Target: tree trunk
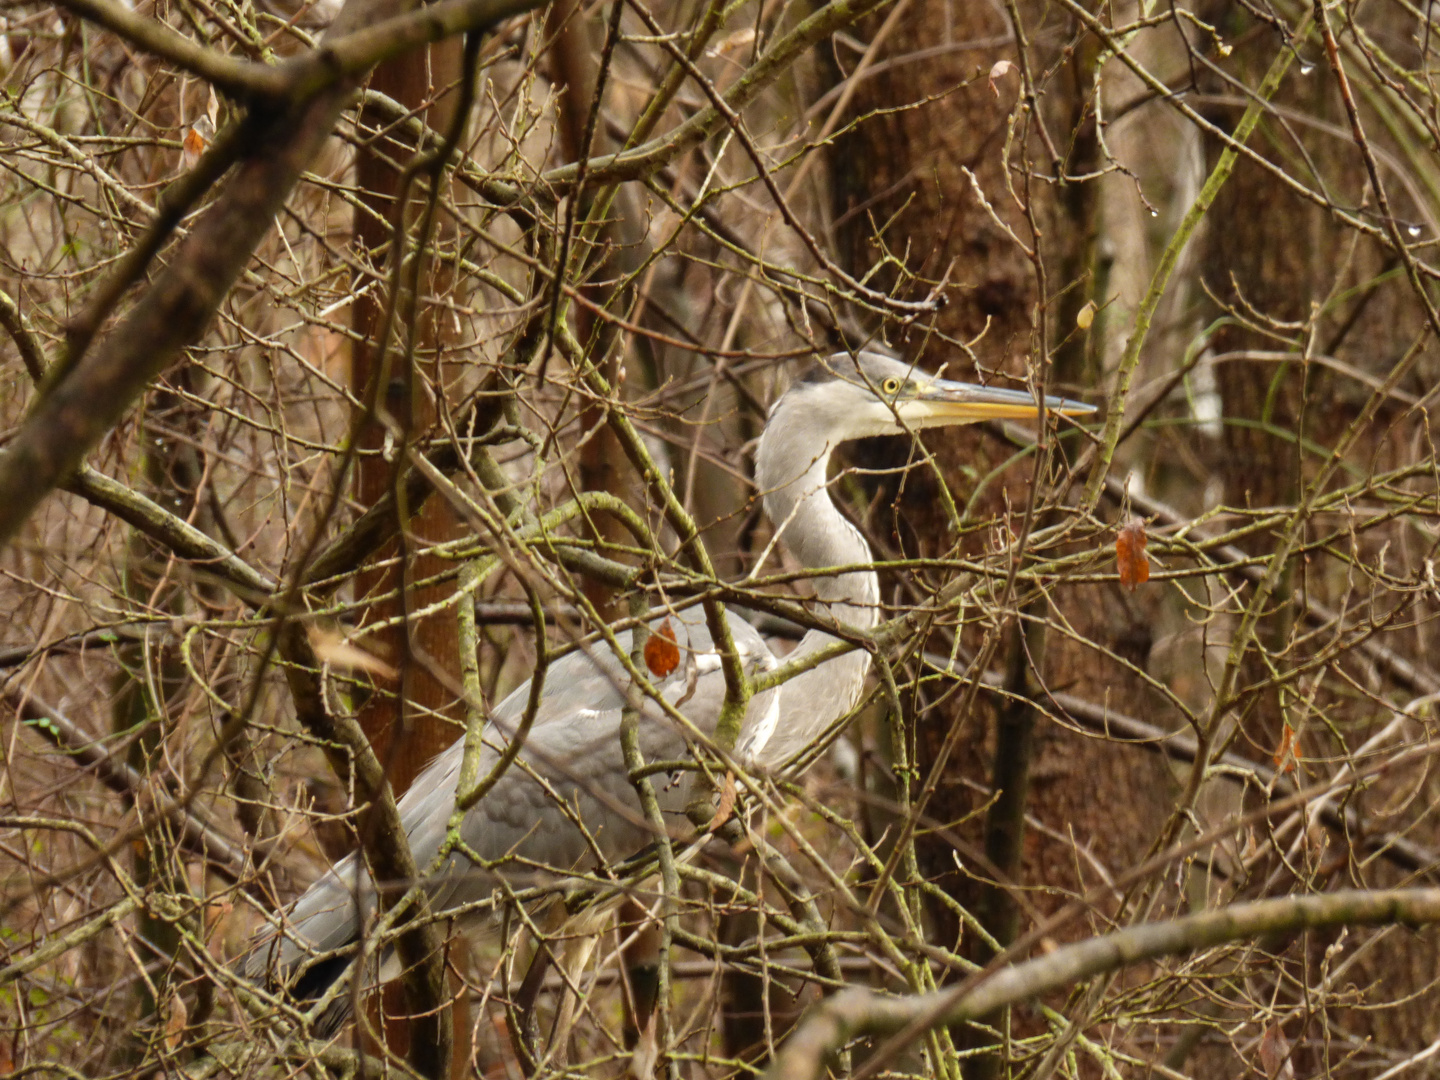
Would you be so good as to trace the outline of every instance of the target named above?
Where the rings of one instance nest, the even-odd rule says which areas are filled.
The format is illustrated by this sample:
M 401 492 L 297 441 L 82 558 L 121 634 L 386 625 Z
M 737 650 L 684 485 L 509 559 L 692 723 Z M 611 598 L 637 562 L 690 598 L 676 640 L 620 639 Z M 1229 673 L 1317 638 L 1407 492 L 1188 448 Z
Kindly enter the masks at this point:
M 364 211 L 355 214 L 355 242 L 387 280 L 402 282 L 398 290 L 375 287 L 356 300 L 351 317 L 358 336 L 352 355 L 352 386 L 359 399 L 387 412 L 401 434 L 373 414 L 365 419 L 357 442 L 363 453 L 356 468 L 355 497 L 363 508 L 373 505 L 393 489 L 405 463 L 397 443 L 420 440 L 433 431 L 437 418 L 436 396 L 446 394 L 449 384 L 440 311 L 426 300 L 453 288 L 451 275 L 428 258 L 429 248 L 452 234 L 441 210 L 432 236 L 415 238 L 415 223 L 425 215 L 426 184 L 404 172 L 414 148 L 385 137 L 364 143 L 357 156 L 356 178 Z M 399 544 L 386 545 L 377 562 L 357 573 L 357 594 L 378 598 L 365 609 L 364 622 L 405 618 L 377 634 L 378 643 L 398 671 L 398 680 L 380 680 L 360 709 L 359 720 L 398 798 L 427 763 L 460 736 L 455 722 L 464 714 L 455 692 L 460 676 L 456 615 L 450 606 L 431 616 L 415 618 L 409 614 L 452 596 L 453 583 L 421 587 L 411 585 L 450 569 L 449 561 L 415 552 L 417 547 L 463 536 L 461 523 L 446 500 L 435 495 L 404 523 Z M 446 132 L 453 119 L 461 68 L 461 41 L 455 39 L 378 66 L 369 87 L 420 113 L 433 130 Z M 398 984 L 390 984 L 381 996 L 386 1041 L 397 1056 L 408 1054 L 410 1027 Z M 455 1010 L 452 1076 L 464 1076 L 469 1066 L 468 1025 L 460 997 Z M 394 274 L 396 258 L 423 258 L 413 291 L 405 287 L 407 267 Z M 372 114 L 362 114 L 367 129 L 383 131 L 387 124 Z M 397 510 L 404 518 L 411 510 L 397 498 Z
M 1049 391 L 1097 397 L 1097 349 L 1076 331 L 1076 317 L 1096 286 L 1098 200 L 1094 183 L 1027 181 L 1026 174 L 1079 176 L 1092 172 L 1096 150 L 1088 87 L 1094 54 L 1083 47 L 1064 60 L 1047 90 L 1043 115 L 1064 155 L 1056 162 L 1031 118 L 1022 119 L 1010 162 L 1003 162 L 1010 111 L 1015 108 L 1019 70 L 983 77 L 998 61 L 1019 59 L 1015 45 L 959 50 L 934 58 L 935 43 L 995 40 L 1011 29 L 994 8 L 925 2 L 906 12 L 878 60 L 929 50 L 923 62 L 898 63 L 860 85 L 854 113 L 875 113 L 843 140 L 835 155 L 839 239 L 858 278 L 885 252 L 907 254 L 910 270 L 933 281 L 953 266 L 947 306 L 936 319 L 939 336 L 892 342 L 927 368 L 987 382 L 953 345 L 986 334 L 974 348 L 983 366 L 1019 377 L 1049 373 Z M 1069 897 L 1101 884 L 1091 861 L 1115 877 L 1146 855 L 1171 804 L 1173 780 L 1160 757 L 1058 725 L 1021 701 L 1000 711 L 982 694 L 968 712 L 960 689 L 914 718 L 915 761 L 947 763 L 929 778 L 927 818 L 950 828 L 949 837 L 933 832 L 921 843 L 921 871 L 980 919 L 1003 946 Z M 1112 586 L 1085 585 L 1058 591 L 1049 598 L 1080 641 L 1044 629 L 1054 618 L 1044 602 L 996 611 L 990 625 L 963 638 L 981 656 L 992 641 L 990 669 L 1009 669 L 1011 688 L 1051 710 L 1043 690 L 1062 687 L 1124 711 L 1145 711 L 1141 682 L 1090 642 L 1145 668 L 1150 644 L 1146 606 Z M 949 522 L 923 469 L 906 477 L 895 517 L 874 527 L 900 540 L 906 556 L 942 555 L 954 542 Z M 980 428 L 943 431 L 927 438 L 960 507 L 1013 449 Z M 981 494 L 974 513 L 1020 529 L 1034 474 L 1029 462 L 1011 469 Z M 895 467 L 910 453 L 907 444 L 892 441 L 860 451 L 864 465 Z M 977 198 L 967 170 L 974 175 L 991 206 L 1026 244 L 1039 247 L 1034 261 L 993 219 Z M 963 937 L 958 919 L 940 904 L 930 912 L 947 946 Z M 1031 45 L 1026 60 L 1036 79 L 1061 59 L 1052 50 Z M 972 934 L 962 948 L 982 962 L 993 952 Z M 994 1072 L 993 1056 L 971 1064 L 976 1076 Z M 962 542 L 977 552 L 988 537 L 988 528 Z M 1039 244 L 1017 200 L 1032 207 Z M 889 507 L 898 493 L 889 490 L 875 504 Z M 984 823 L 989 788 L 998 798 Z M 1023 16 L 1037 17 L 1039 6 L 1020 5 Z M 1027 890 L 1017 903 L 1010 881 Z M 1024 814 L 1046 829 L 1026 829 Z

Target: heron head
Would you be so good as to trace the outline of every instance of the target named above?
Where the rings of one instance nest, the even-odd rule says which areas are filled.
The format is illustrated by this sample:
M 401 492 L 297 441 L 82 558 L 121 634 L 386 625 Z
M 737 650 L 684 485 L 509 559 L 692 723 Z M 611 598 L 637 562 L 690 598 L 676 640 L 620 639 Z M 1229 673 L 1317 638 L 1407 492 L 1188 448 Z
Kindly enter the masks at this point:
M 987 387 L 949 380 L 928 373 L 909 363 L 874 352 L 839 353 L 822 360 L 788 393 L 802 409 L 791 416 L 809 417 L 809 422 L 833 442 L 931 427 L 955 425 L 993 419 L 1027 419 L 1041 416 L 1041 402 L 1031 391 Z M 1043 398 L 1043 411 L 1067 417 L 1081 417 L 1095 412 L 1094 406 L 1054 396 Z

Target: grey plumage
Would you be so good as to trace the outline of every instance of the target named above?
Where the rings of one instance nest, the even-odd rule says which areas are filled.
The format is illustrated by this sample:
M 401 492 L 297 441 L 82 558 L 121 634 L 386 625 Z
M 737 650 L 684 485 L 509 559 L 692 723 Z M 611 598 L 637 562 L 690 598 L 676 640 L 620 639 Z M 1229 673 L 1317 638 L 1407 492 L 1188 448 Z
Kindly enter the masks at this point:
M 462 821 L 461 837 L 478 856 L 501 866 L 482 873 L 456 854 L 427 883 L 433 910 L 450 908 L 490 896 L 498 872 L 524 880 L 544 866 L 558 874 L 594 868 L 597 850 L 608 861 L 621 861 L 652 842 L 623 762 L 619 733 L 627 677 L 617 657 L 602 642 L 551 664 L 537 714 L 519 759 Z M 800 562 L 810 568 L 851 567 L 846 571 L 815 578 L 819 617 L 867 630 L 878 622 L 879 583 L 863 536 L 837 511 L 826 490 L 828 461 L 836 445 L 849 439 L 993 417 L 1036 415 L 1040 410 L 1033 395 L 938 380 L 900 361 L 872 353 L 838 355 L 821 362 L 775 404 L 756 453 L 756 481 L 780 536 Z M 855 649 L 751 700 L 735 751 L 741 761 L 781 769 L 858 701 L 869 668 L 869 654 Z M 373 889 L 355 855 L 342 861 L 302 896 L 282 918 L 283 931 L 265 933 L 243 962 L 247 976 L 259 980 L 268 971 L 288 980 L 313 956 L 350 945 L 373 907 Z M 720 662 L 698 606 L 675 612 L 657 612 L 654 627 L 668 617 L 682 660 L 655 688 L 706 737 L 713 733 L 725 692 Z M 400 815 L 418 867 L 429 867 L 439 853 L 452 812 L 464 741 L 437 756 L 399 802 Z M 647 701 L 639 726 L 641 750 L 648 761 L 678 761 L 690 756 L 688 736 L 652 702 Z M 530 691 L 526 683 L 500 703 L 487 727 L 480 775 L 486 775 L 520 722 Z M 747 674 L 770 670 L 777 661 L 753 627 L 733 614 L 728 621 Z M 291 988 L 301 997 L 315 996 L 346 969 L 341 961 L 315 966 Z M 680 814 L 689 784 L 655 778 L 666 815 Z M 836 640 L 829 634 L 811 630 L 790 655 L 800 657 Z M 1089 412 L 1091 407 L 1050 397 L 1044 407 L 1067 416 Z M 628 652 L 631 635 L 623 633 L 620 646 Z

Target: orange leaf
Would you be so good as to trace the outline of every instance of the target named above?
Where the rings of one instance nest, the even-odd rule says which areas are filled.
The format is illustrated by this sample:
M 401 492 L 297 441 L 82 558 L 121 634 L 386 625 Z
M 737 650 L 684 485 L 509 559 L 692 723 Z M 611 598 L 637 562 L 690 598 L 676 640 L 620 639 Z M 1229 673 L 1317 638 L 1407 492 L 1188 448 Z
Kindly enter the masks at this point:
M 197 164 L 208 144 L 207 138 L 195 125 L 187 130 L 182 143 L 185 168 L 192 168 Z
M 1139 585 L 1149 580 L 1149 564 L 1144 552 L 1147 541 L 1143 522 L 1137 518 L 1132 520 L 1118 531 L 1116 542 L 1116 555 L 1120 582 L 1122 586 L 1132 591 Z
M 679 665 L 680 655 L 673 629 L 668 618 L 649 637 L 644 648 L 644 658 L 651 674 L 662 678 L 669 675 Z
M 1295 771 L 1297 764 L 1297 742 L 1294 732 L 1288 721 L 1283 724 L 1282 736 L 1280 745 L 1273 757 L 1273 762 L 1277 769 L 1287 773 Z

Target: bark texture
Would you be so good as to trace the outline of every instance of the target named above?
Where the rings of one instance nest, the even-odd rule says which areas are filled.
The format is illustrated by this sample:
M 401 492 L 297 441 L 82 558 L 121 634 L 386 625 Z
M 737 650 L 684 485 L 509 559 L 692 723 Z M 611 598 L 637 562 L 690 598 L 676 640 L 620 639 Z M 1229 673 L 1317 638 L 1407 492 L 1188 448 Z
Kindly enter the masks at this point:
M 932 370 L 943 364 L 954 377 L 981 378 L 955 343 L 986 333 L 975 349 L 983 366 L 1017 376 L 1048 371 L 1041 352 L 1073 331 L 1075 312 L 1089 299 L 1096 247 L 1096 198 L 1084 184 L 1028 181 L 1013 149 L 1008 177 L 1004 155 L 1017 78 L 1011 73 L 992 92 L 986 80 L 993 63 L 1017 57 L 1014 41 L 898 64 L 862 84 L 854 102 L 857 114 L 881 110 L 844 138 L 836 155 L 838 237 L 858 277 L 885 251 L 904 256 L 911 270 L 933 280 L 953 266 L 950 302 L 936 321 L 939 334 L 891 342 Z M 1025 887 L 1021 912 L 1052 911 L 1065 897 L 1101 884 L 1099 869 L 1117 875 L 1146 855 L 1171 804 L 1174 783 L 1166 763 L 1154 755 L 1010 709 L 1001 722 L 985 697 L 969 713 L 958 710 L 966 695 L 956 691 L 914 717 L 918 762 L 934 761 L 948 742 L 955 747 L 929 802 L 929 817 L 952 828 L 965 843 L 967 872 L 957 872 L 952 840 L 935 837 L 922 849 L 923 869 L 972 912 L 987 907 L 977 852 L 985 849 L 982 792 L 1000 775 L 1029 786 L 1023 810 L 1042 827 L 1025 829 L 1014 880 Z M 1006 650 L 1024 685 L 1043 702 L 1043 686 L 1063 687 L 1144 716 L 1148 702 L 1139 682 L 1100 651 L 1054 632 L 1025 635 L 1031 655 L 1015 657 L 1014 610 L 988 631 L 1005 638 L 992 667 L 1004 667 Z M 1041 604 L 1025 609 L 1032 619 L 1053 619 L 1144 669 L 1150 646 L 1145 605 L 1111 587 L 1082 585 L 1055 593 L 1056 613 Z M 993 7 L 916 3 L 885 45 L 885 58 L 907 57 L 939 41 L 1004 41 L 1011 29 Z M 914 471 L 900 492 L 885 491 L 875 525 L 912 556 L 945 551 L 955 540 L 922 471 Z M 1067 174 L 1084 174 L 1095 140 L 1084 137 L 1086 56 L 1058 57 L 1053 24 L 1045 48 L 1031 47 L 1029 62 L 1036 72 L 1061 62 L 1048 96 L 1069 116 L 1047 118 L 1059 132 L 1081 126 L 1082 137 L 1066 144 L 1060 165 Z M 979 429 L 957 429 L 926 438 L 961 503 L 974 493 L 975 481 L 1006 460 L 1011 448 Z M 1029 462 L 1012 468 L 981 495 L 976 511 L 980 517 L 1003 516 L 1019 530 L 1034 470 Z M 1015 196 L 1033 206 L 1049 304 L 1043 303 L 1036 265 L 980 204 L 966 170 L 977 178 L 988 201 L 1021 239 L 1036 243 Z M 1064 350 L 1051 378 L 1095 378 L 1083 336 Z M 1034 124 L 1023 122 L 1016 141 L 1033 155 L 1033 168 L 1052 172 L 1055 164 Z M 907 448 L 889 443 L 860 451 L 866 465 L 898 465 Z M 1030 753 L 1028 770 L 997 754 L 997 721 L 1007 734 L 999 753 Z M 938 906 L 932 914 L 952 942 L 961 933 L 955 919 Z M 1040 6 L 1020 5 L 1025 18 L 1040 20 Z M 972 534 L 961 542 L 975 548 L 986 538 Z M 984 649 L 979 632 L 965 644 Z M 1028 915 L 1017 920 L 1021 933 L 1032 924 Z M 1067 384 L 1067 394 L 1090 389 Z

